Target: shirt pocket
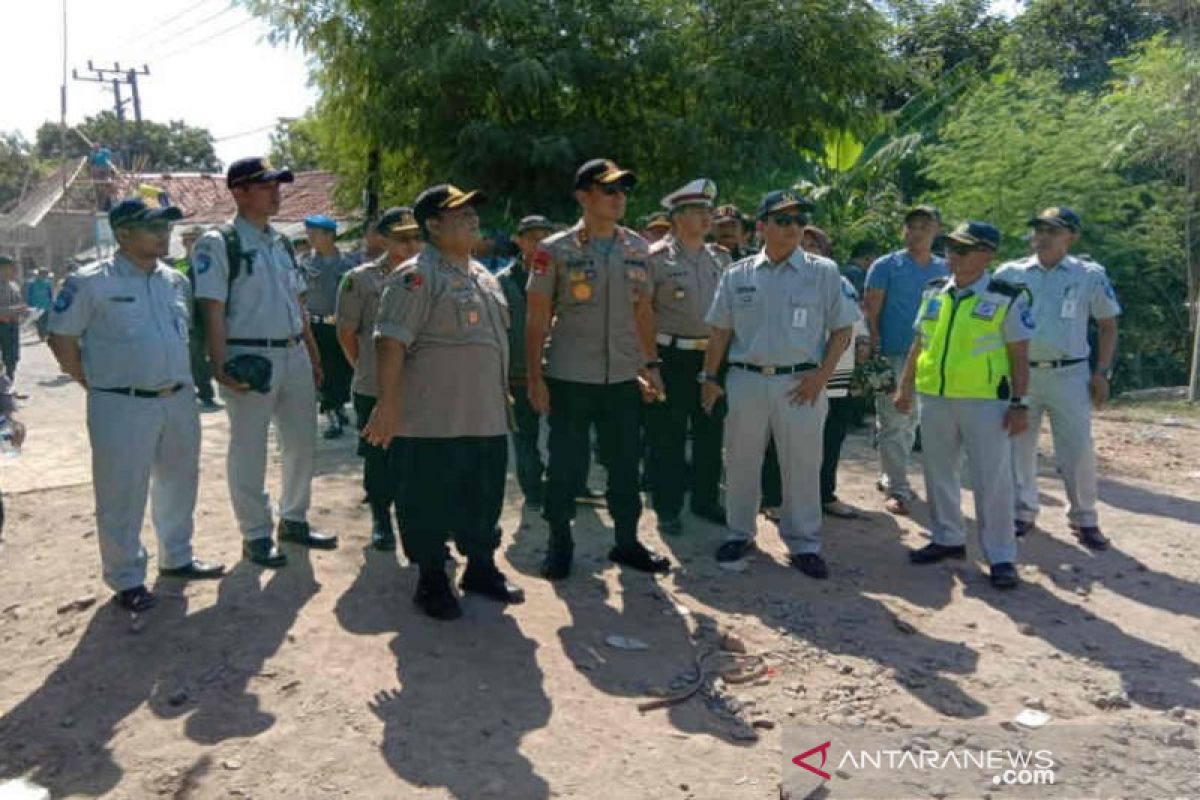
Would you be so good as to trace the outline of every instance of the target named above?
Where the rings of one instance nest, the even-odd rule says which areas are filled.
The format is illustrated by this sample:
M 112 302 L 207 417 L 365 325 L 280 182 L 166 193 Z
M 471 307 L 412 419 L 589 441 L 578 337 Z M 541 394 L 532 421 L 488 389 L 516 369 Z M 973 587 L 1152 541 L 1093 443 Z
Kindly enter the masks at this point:
M 595 303 L 599 292 L 599 283 L 597 270 L 591 268 L 577 267 L 570 267 L 565 272 L 563 286 L 564 295 L 563 302 L 568 305 L 577 306 L 587 306 Z
M 131 339 L 139 337 L 144 331 L 149 322 L 149 310 L 145 300 L 131 294 L 113 294 L 104 297 L 104 316 L 109 335 L 119 339 Z
M 474 291 L 467 289 L 460 289 L 452 292 L 458 330 L 466 332 L 477 330 L 482 324 L 484 319 L 483 298 Z
M 793 289 L 788 295 L 787 300 L 785 323 L 788 331 L 789 341 L 794 345 L 805 346 L 823 333 L 820 299 L 815 291 Z
M 765 299 L 759 290 L 749 287 L 734 287 L 732 310 L 735 326 L 742 328 L 748 325 L 756 326 L 760 324 L 765 306 Z M 749 331 L 743 331 L 750 335 L 754 334 Z

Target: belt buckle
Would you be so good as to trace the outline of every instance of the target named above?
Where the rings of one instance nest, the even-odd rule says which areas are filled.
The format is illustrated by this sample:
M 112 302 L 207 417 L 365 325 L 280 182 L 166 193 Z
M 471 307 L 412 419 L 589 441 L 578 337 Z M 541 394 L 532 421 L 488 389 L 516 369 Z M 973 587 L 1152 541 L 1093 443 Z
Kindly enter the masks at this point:
M 168 387 L 158 390 L 155 397 L 162 398 L 169 396 L 173 391 L 174 387 Z
M 706 350 L 709 339 L 705 338 L 694 340 L 693 349 L 702 350 Z
M 776 367 L 772 366 L 761 367 L 761 374 L 768 376 L 774 376 L 776 373 Z

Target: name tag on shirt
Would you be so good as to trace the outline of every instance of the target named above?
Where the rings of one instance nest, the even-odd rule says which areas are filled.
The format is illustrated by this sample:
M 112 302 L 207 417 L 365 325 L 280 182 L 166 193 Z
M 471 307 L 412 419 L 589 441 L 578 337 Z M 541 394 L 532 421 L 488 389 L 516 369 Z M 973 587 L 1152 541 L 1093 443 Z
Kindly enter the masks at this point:
M 1077 314 L 1077 301 L 1074 297 L 1069 297 L 1064 299 L 1061 309 L 1061 319 L 1074 319 Z
M 805 328 L 807 324 L 807 307 L 797 307 L 793 309 L 792 327 L 797 328 Z
M 926 305 L 924 319 L 929 320 L 937 320 L 940 309 L 941 300 L 937 298 L 929 300 Z

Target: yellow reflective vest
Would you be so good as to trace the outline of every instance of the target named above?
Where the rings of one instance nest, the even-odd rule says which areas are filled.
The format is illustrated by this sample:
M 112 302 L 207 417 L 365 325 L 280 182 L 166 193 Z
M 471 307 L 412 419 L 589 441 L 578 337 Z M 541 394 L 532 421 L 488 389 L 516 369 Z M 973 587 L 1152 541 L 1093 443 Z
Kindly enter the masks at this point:
M 1011 380 L 1009 359 L 1004 337 L 1004 324 L 1014 302 L 1027 289 L 992 278 L 981 293 L 969 291 L 958 298 L 948 279 L 940 278 L 929 283 L 923 295 L 918 315 L 921 347 L 916 366 L 916 390 L 923 394 L 955 398 L 997 399 L 1006 400 L 1011 397 Z

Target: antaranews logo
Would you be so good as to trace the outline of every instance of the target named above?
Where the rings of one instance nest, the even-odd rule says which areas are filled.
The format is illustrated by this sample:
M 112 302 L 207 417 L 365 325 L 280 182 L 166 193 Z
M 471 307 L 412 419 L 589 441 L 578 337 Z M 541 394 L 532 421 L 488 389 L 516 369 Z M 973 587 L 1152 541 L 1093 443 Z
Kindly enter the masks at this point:
M 820 767 L 824 767 L 826 763 L 828 750 L 831 746 L 831 741 L 827 741 L 822 744 L 812 748 L 796 756 L 792 759 L 792 763 L 815 774 L 825 780 L 831 780 L 831 775 L 819 768 L 813 766 L 807 763 L 806 759 L 819 752 L 821 761 Z

